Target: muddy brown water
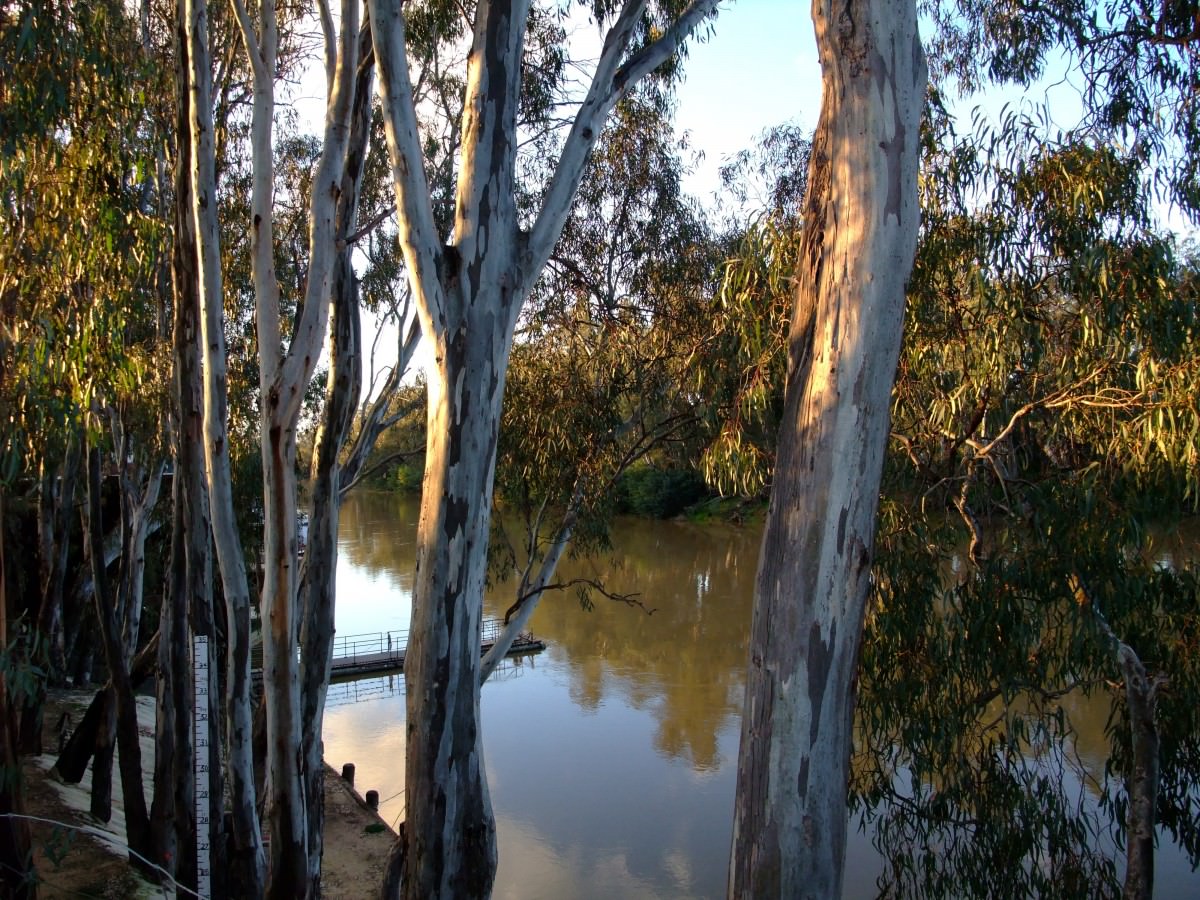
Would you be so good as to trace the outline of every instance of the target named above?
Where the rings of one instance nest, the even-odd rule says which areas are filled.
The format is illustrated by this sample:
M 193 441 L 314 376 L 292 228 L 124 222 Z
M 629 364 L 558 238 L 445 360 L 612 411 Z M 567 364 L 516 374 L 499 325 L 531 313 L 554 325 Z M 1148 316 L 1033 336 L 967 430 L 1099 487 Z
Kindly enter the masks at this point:
M 583 611 L 575 594 L 545 598 L 530 626 L 548 650 L 506 663 L 483 688 L 482 709 L 487 775 L 497 821 L 500 861 L 495 898 L 692 898 L 725 896 L 746 650 L 760 530 L 715 524 L 626 520 L 616 529 L 613 552 L 600 561 L 566 561 L 563 576 L 601 578 L 612 591 L 636 593 L 645 610 L 594 596 L 592 611 Z M 411 596 L 417 507 L 413 498 L 356 492 L 343 507 L 339 541 L 337 630 L 339 635 L 407 630 Z M 334 684 L 331 689 L 324 733 L 326 759 L 336 768 L 354 761 L 358 790 L 378 789 L 383 818 L 393 824 L 403 816 L 404 677 L 394 675 Z M 851 822 L 844 896 L 874 897 L 882 862 L 863 833 Z M 1169 844 L 1158 853 L 1156 897 L 1200 897 L 1200 877 Z M 1072 710 L 1080 725 L 1076 750 L 1096 775 L 1103 775 L 1103 729 L 1107 706 Z M 485 614 L 500 617 L 512 597 L 499 588 L 487 600 Z

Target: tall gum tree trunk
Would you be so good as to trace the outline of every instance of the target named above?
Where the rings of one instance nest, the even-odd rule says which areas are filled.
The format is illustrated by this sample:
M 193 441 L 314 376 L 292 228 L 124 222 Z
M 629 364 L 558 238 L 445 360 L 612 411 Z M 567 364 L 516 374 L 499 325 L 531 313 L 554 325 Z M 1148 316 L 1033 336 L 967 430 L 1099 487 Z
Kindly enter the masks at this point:
M 583 176 L 585 164 L 609 112 L 633 84 L 666 61 L 693 29 L 714 11 L 717 0 L 692 0 L 664 32 L 635 52 L 628 52 L 646 9 L 646 0 L 626 0 L 612 18 L 594 76 L 568 135 L 540 210 L 528 234 L 520 233 L 514 204 L 522 57 L 530 0 L 481 0 L 475 6 L 472 46 L 467 61 L 453 243 L 445 245 L 435 223 L 406 53 L 404 4 L 397 0 L 370 0 L 370 12 L 399 222 L 399 237 L 423 332 L 434 350 L 435 364 L 429 376 L 426 467 L 418 534 L 418 569 L 413 592 L 412 634 L 406 658 L 407 709 L 406 818 L 384 885 L 385 897 L 402 890 L 406 898 L 488 896 L 496 868 L 495 826 L 486 785 L 479 720 L 480 628 L 495 459 L 503 387 L 517 316 L 558 239 Z
M 176 154 L 173 173 L 175 237 L 172 250 L 173 308 L 172 332 L 175 469 L 171 483 L 174 502 L 171 567 L 160 619 L 160 652 L 157 691 L 155 790 L 151 816 L 163 859 L 169 853 L 175 876 L 185 887 L 196 887 L 196 827 L 194 817 L 193 669 L 190 648 L 189 606 L 194 602 L 212 605 L 210 525 L 205 479 L 203 381 L 201 372 L 199 274 L 192 201 L 188 43 L 185 6 L 176 4 L 174 27 L 175 44 Z
M 208 16 L 206 0 L 179 0 L 184 3 L 183 19 L 188 85 L 191 199 L 198 273 L 200 344 L 202 356 L 204 461 L 213 539 L 221 575 L 227 622 L 227 676 L 226 689 L 228 764 L 233 826 L 232 875 L 247 896 L 261 896 L 266 873 L 266 860 L 259 827 L 253 772 L 252 715 L 250 700 L 250 596 L 243 555 L 234 512 L 228 440 L 227 375 L 223 317 L 223 296 L 218 225 L 214 135 L 211 92 L 211 59 L 208 47 Z M 216 754 L 220 741 L 210 743 L 210 754 Z M 217 666 L 212 665 L 209 672 L 215 678 Z M 210 651 L 216 651 L 216 641 L 210 641 Z M 218 693 L 210 690 L 210 704 Z
M 927 77 L 913 0 L 855 0 L 840 4 L 817 0 L 812 13 L 824 76 L 823 105 L 811 155 L 796 308 L 791 329 L 784 415 L 756 586 L 737 787 L 729 893 L 730 897 L 840 897 L 847 821 L 847 790 L 857 665 L 868 591 L 880 477 L 889 421 L 890 395 L 901 338 L 905 285 L 912 263 L 918 231 L 917 175 L 919 126 Z
M 494 820 L 485 777 L 479 707 L 481 620 L 495 455 L 508 340 L 493 333 L 493 343 L 466 339 L 466 327 L 459 327 L 429 380 L 429 439 L 417 539 L 417 573 L 414 581 L 411 637 L 406 656 L 407 711 L 406 828 L 409 839 L 402 878 L 405 897 L 488 897 L 497 863 Z
M 321 897 L 321 865 L 323 849 L 323 715 L 330 676 L 335 617 L 338 524 L 342 494 L 340 461 L 359 402 L 362 373 L 361 338 L 358 285 L 352 264 L 352 246 L 346 242 L 356 227 L 358 198 L 369 144 L 374 69 L 369 21 L 364 21 L 358 37 L 358 68 L 356 72 L 350 134 L 336 215 L 339 252 L 334 266 L 330 306 L 329 375 L 324 412 L 316 444 L 312 483 L 310 528 L 301 581 L 301 719 L 308 848 L 308 897 Z
M 259 3 L 257 29 L 243 1 L 233 2 L 253 75 L 254 93 L 252 126 L 251 259 L 255 293 L 262 406 L 260 422 L 264 489 L 264 558 L 262 600 L 266 726 L 267 811 L 272 846 L 266 895 L 273 898 L 303 897 L 310 884 L 308 806 L 305 799 L 300 674 L 297 657 L 299 620 L 296 531 L 296 430 L 303 396 L 316 363 L 327 322 L 331 278 L 336 252 L 337 205 L 349 135 L 357 55 L 359 5 L 353 0 L 342 0 L 339 35 L 328 7 L 322 4 L 321 24 L 325 40 L 328 95 L 322 152 L 314 174 L 309 209 L 309 253 L 303 302 L 292 332 L 290 345 L 284 354 L 280 321 L 280 288 L 274 267 L 273 212 L 273 110 L 279 39 L 274 0 Z
M 328 93 L 322 151 L 314 172 L 308 210 L 309 250 L 303 301 L 292 329 L 290 344 L 284 353 L 280 315 L 280 287 L 275 268 L 273 228 L 273 144 L 274 94 L 279 40 L 274 0 L 259 3 L 257 28 L 242 0 L 233 2 L 253 76 L 254 92 L 251 135 L 252 171 L 250 239 L 260 375 L 264 516 L 262 604 L 266 727 L 267 809 L 271 848 L 266 893 L 272 900 L 305 896 L 310 880 L 307 804 L 305 800 L 298 642 L 300 606 L 296 530 L 296 435 L 302 401 L 320 352 L 327 324 L 332 276 L 337 254 L 337 209 L 351 127 L 359 34 L 359 1 L 342 0 L 337 34 L 328 4 L 321 5 Z

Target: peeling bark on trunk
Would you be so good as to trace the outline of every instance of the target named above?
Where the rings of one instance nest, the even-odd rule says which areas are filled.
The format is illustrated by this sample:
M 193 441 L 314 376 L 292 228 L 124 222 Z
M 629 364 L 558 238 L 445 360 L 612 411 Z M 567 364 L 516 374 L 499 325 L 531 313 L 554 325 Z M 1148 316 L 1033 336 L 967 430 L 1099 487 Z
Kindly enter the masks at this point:
M 497 862 L 495 827 L 485 776 L 479 714 L 481 620 L 496 443 L 507 348 L 502 334 L 486 345 L 477 332 L 469 343 L 461 327 L 429 380 L 429 440 L 417 540 L 417 573 L 414 580 L 411 632 L 405 663 L 407 723 L 406 828 L 409 838 L 402 874 L 404 897 L 489 897 Z M 483 393 L 468 389 L 459 394 L 451 385 L 485 385 Z
M 338 525 L 341 500 L 339 461 L 358 405 L 362 376 L 361 337 L 358 285 L 352 265 L 350 246 L 342 247 L 335 263 L 331 293 L 330 371 L 322 423 L 316 443 L 309 536 L 301 582 L 301 712 L 308 850 L 308 897 L 320 897 L 324 818 L 323 717 L 330 674 L 334 631 Z M 358 38 L 359 64 L 355 82 L 350 134 L 337 209 L 337 237 L 341 244 L 356 228 L 358 196 L 368 148 L 374 71 L 369 22 L 364 22 Z
M 890 395 L 901 338 L 905 287 L 918 234 L 917 141 L 927 75 L 912 0 L 857 0 L 839 5 L 817 0 L 812 10 L 824 74 L 824 99 L 811 157 L 796 308 L 792 322 L 784 415 L 756 587 L 738 775 L 729 893 L 730 897 L 840 897 L 847 822 L 846 804 L 857 664 L 868 591 L 880 475 L 888 428 Z
M 234 883 L 249 896 L 261 896 L 266 876 L 266 859 L 259 827 L 253 775 L 252 712 L 250 697 L 250 604 L 248 580 L 233 508 L 228 440 L 226 353 L 223 328 L 223 301 L 217 203 L 207 6 L 206 0 L 184 0 L 182 45 L 186 47 L 192 216 L 198 271 L 199 319 L 203 377 L 203 446 L 212 530 L 221 575 L 228 629 L 226 686 L 228 761 L 233 830 L 231 873 Z M 220 740 L 209 743 L 212 754 L 217 754 Z M 215 688 L 218 666 L 210 666 Z M 212 652 L 217 651 L 215 639 L 209 645 Z M 217 765 L 210 765 L 210 772 L 218 771 Z
M 530 233 L 519 232 L 514 193 L 521 60 L 530 0 L 482 0 L 476 5 L 472 47 L 468 57 L 452 246 L 444 246 L 433 213 L 405 49 L 405 16 L 400 0 L 371 0 L 370 9 L 403 251 L 422 329 L 434 352 L 435 364 L 429 374 L 426 464 L 419 523 L 411 637 L 406 657 L 407 711 L 406 820 L 385 881 L 385 896 L 400 891 L 406 898 L 483 897 L 490 893 L 496 866 L 495 826 L 486 784 L 479 723 L 480 631 L 496 447 L 503 388 L 517 316 L 559 237 L 591 151 L 609 112 L 631 85 L 663 63 L 698 24 L 715 9 L 716 0 L 695 0 L 659 38 L 631 55 L 629 45 L 646 5 L 639 0 L 624 3 L 609 30 L 593 80 L 581 105 Z

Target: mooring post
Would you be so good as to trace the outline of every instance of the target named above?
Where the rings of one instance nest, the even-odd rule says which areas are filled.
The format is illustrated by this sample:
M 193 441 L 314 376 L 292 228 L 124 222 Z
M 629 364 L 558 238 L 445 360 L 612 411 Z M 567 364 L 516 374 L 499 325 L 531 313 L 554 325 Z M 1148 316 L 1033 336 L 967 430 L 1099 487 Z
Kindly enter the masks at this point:
M 342 768 L 342 778 L 353 788 L 355 773 L 355 764 L 351 762 L 349 763 L 345 763 Z
M 365 796 L 365 800 L 368 808 L 373 811 L 378 811 L 379 805 L 379 794 L 377 790 L 368 790 Z

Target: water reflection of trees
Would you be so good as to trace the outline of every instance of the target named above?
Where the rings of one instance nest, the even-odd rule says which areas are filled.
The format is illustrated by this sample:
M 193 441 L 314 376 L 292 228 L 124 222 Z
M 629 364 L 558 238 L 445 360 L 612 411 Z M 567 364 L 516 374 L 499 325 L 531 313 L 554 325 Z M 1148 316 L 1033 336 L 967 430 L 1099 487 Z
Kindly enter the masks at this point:
M 659 754 L 685 760 L 698 770 L 712 770 L 721 764 L 717 737 L 741 712 L 747 629 L 758 546 L 757 533 L 751 530 L 625 519 L 615 530 L 613 553 L 603 559 L 567 560 L 561 566 L 562 581 L 581 577 L 601 579 L 610 590 L 637 594 L 645 610 L 592 595 L 593 608 L 586 612 L 572 593 L 547 598 L 533 620 L 534 631 L 549 642 L 549 654 L 568 663 L 570 696 L 581 708 L 596 709 L 614 694 L 631 707 L 651 712 L 659 723 L 654 746 Z M 500 616 L 509 600 L 502 585 L 490 595 L 487 613 Z
M 408 495 L 364 491 L 352 493 L 342 506 L 339 528 L 339 553 L 344 554 L 349 562 L 376 579 L 386 577 L 402 591 L 411 592 L 415 558 L 416 500 Z
M 547 597 L 532 622 L 534 632 L 549 643 L 548 654 L 566 665 L 571 700 L 584 709 L 594 710 L 615 699 L 653 715 L 658 724 L 654 749 L 661 755 L 686 761 L 698 770 L 712 770 L 722 763 L 717 738 L 741 713 L 747 631 L 758 546 L 758 530 L 628 519 L 614 529 L 614 552 L 602 558 L 566 559 L 559 570 L 562 582 L 578 577 L 601 580 L 611 590 L 637 594 L 645 609 L 610 601 L 593 592 L 593 609 L 585 612 L 573 592 Z M 375 577 L 387 577 L 402 591 L 411 591 L 417 506 L 410 496 L 358 491 L 343 506 L 339 545 L 348 562 Z M 488 592 L 485 614 L 500 618 L 513 598 L 502 583 Z
M 1092 507 L 1069 519 L 1068 526 L 1031 534 L 1013 529 L 992 529 L 992 544 L 976 566 L 947 572 L 949 539 L 913 529 L 885 529 L 875 570 L 877 606 L 864 640 L 852 795 L 870 820 L 875 845 L 890 863 L 880 888 L 889 894 L 931 896 L 1106 896 L 1120 893 L 1116 862 L 1123 839 L 1130 738 L 1124 692 L 1110 646 L 1095 623 L 1099 611 L 1149 659 L 1155 672 L 1170 672 L 1171 689 L 1160 698 L 1157 721 L 1161 783 L 1157 811 L 1165 852 L 1197 859 L 1197 710 L 1178 708 L 1200 682 L 1193 637 L 1198 584 L 1193 574 L 1178 568 L 1198 552 L 1186 535 L 1157 535 L 1146 551 Z M 1096 573 L 1096 593 L 1081 597 L 1072 587 L 1078 571 Z M 1010 880 L 1013 868 L 1025 872 L 1019 891 Z

